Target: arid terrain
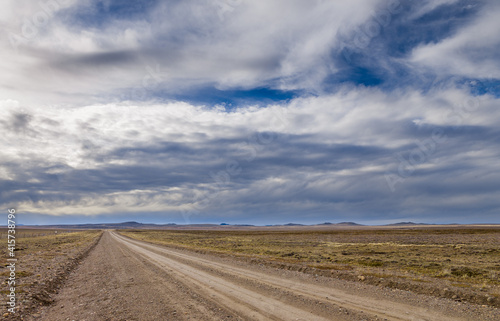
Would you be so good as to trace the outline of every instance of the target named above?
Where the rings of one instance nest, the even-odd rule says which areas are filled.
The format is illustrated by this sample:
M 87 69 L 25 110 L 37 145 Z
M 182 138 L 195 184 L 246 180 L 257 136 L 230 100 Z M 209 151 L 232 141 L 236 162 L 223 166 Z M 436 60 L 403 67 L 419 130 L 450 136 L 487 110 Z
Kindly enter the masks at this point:
M 500 307 L 500 229 L 488 227 L 434 227 L 424 226 L 402 227 L 355 227 L 334 229 L 326 227 L 298 227 L 282 229 L 240 230 L 122 230 L 122 234 L 140 240 L 187 249 L 201 250 L 209 253 L 227 255 L 285 269 L 290 269 L 312 274 L 318 274 L 405 290 L 425 294 Z
M 500 316 L 498 307 L 499 289 L 499 228 L 483 227 L 439 227 L 345 228 L 313 228 L 295 227 L 262 229 L 244 228 L 181 230 L 106 230 L 102 235 L 96 231 L 67 232 L 75 241 L 71 247 L 60 239 L 57 244 L 50 241 L 37 252 L 39 256 L 30 267 L 35 277 L 55 280 L 50 288 L 44 290 L 32 287 L 24 287 L 26 309 L 15 315 L 3 316 L 7 320 L 227 320 L 498 320 Z M 55 257 L 70 261 L 74 258 L 78 263 L 64 269 L 69 273 L 56 278 L 48 268 Z M 31 236 L 47 241 L 55 236 Z M 29 243 L 21 252 L 41 242 Z M 21 267 L 28 260 L 19 255 Z M 59 246 L 57 255 L 48 255 Z
M 17 228 L 16 233 L 16 244 L 15 257 L 18 261 L 16 263 L 16 314 L 7 314 L 6 299 L 2 300 L 2 311 L 0 318 L 9 319 L 18 319 L 22 316 L 32 313 L 41 305 L 46 305 L 52 303 L 52 296 L 64 282 L 69 274 L 85 257 L 97 242 L 103 231 L 89 230 L 43 229 L 29 229 Z M 2 279 L 1 293 L 4 299 L 9 292 L 6 278 L 10 273 L 7 268 L 7 251 L 5 251 L 0 259 L 0 275 Z M 0 229 L 0 235 L 3 240 L 7 239 L 7 233 L 5 229 Z

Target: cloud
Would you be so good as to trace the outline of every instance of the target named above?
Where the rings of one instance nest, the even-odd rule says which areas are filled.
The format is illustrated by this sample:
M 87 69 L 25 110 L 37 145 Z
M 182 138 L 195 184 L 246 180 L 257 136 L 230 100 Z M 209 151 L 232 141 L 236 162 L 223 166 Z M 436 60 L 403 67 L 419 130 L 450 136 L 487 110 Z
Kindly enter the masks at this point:
M 485 79 L 500 78 L 500 67 L 497 54 L 500 48 L 500 41 L 497 36 L 495 31 L 500 27 L 500 23 L 498 19 L 500 12 L 500 7 L 497 2 L 489 1 L 481 9 L 473 21 L 463 26 L 454 34 L 440 42 L 426 44 L 418 47 L 413 50 L 411 58 L 412 62 L 421 66 L 432 69 L 442 75 L 446 75 L 463 76 L 471 78 L 481 78 Z
M 257 220 L 273 214 L 276 220 L 299 219 L 307 212 L 309 220 L 326 216 L 369 220 L 377 216 L 412 215 L 434 213 L 447 206 L 461 212 L 462 203 L 454 200 L 462 195 L 468 199 L 468 208 L 492 211 L 499 208 L 493 197 L 500 187 L 496 176 L 484 174 L 499 172 L 494 160 L 498 157 L 498 131 L 495 124 L 500 118 L 499 112 L 491 113 L 498 102 L 493 96 L 474 97 L 456 89 L 427 96 L 417 92 L 389 95 L 377 89 L 347 89 L 343 92 L 328 96 L 301 98 L 265 107 L 241 107 L 229 112 L 222 108 L 207 108 L 183 103 L 130 105 L 126 104 L 93 105 L 79 108 L 25 108 L 23 114 L 18 113 L 14 102 L 5 103 L 2 119 L 11 119 L 2 126 L 10 126 L 2 140 L 3 152 L 1 203 L 5 206 L 14 203 L 25 212 L 65 215 L 138 212 L 161 212 L 167 217 L 178 219 L 183 213 L 191 219 L 234 217 Z M 411 162 L 413 151 L 428 143 L 438 129 L 447 140 L 421 150 L 432 153 L 417 164 L 407 163 L 402 176 L 398 171 L 402 161 Z M 462 119 L 457 127 L 454 106 L 458 98 L 479 100 L 477 109 L 461 110 Z M 388 173 L 396 174 L 402 181 L 395 184 L 395 192 L 391 191 L 385 178 Z M 9 148 L 8 141 L 18 141 L 17 145 Z M 449 201 L 438 203 L 438 195 Z
M 7 29 L 10 38 L 22 39 L 14 46 L 5 41 L 2 45 L 5 52 L 3 62 L 9 82 L 1 84 L 10 87 L 3 98 L 16 98 L 24 103 L 41 102 L 64 104 L 81 104 L 89 99 L 95 102 L 108 102 L 110 92 L 121 94 L 140 88 L 151 69 L 157 70 L 156 79 L 163 96 L 171 96 L 181 92 L 188 92 L 196 86 L 224 89 L 249 89 L 260 87 L 287 90 L 303 89 L 312 90 L 336 67 L 329 57 L 340 28 L 349 29 L 366 20 L 381 1 L 358 0 L 349 5 L 333 2 L 325 2 L 312 6 L 299 1 L 273 2 L 253 2 L 245 1 L 230 3 L 231 8 L 224 2 L 208 3 L 195 1 L 143 3 L 144 8 L 134 16 L 120 1 L 72 3 L 68 6 L 53 5 L 50 18 L 38 27 L 32 22 L 37 13 L 45 13 L 40 5 L 29 6 L 13 17 Z M 157 92 L 147 91 L 149 98 Z M 36 31 L 27 32 L 29 26 Z
M 480 221 L 493 220 L 498 210 L 498 126 L 498 41 L 495 33 L 500 12 L 495 1 L 444 0 L 436 1 L 314 1 L 220 1 L 210 2 L 188 1 L 70 1 L 54 0 L 28 3 L 6 2 L 0 21 L 5 32 L 0 47 L 0 66 L 3 72 L 0 95 L 0 205 L 13 206 L 33 215 L 128 217 L 138 212 L 156 220 L 260 222 L 358 220 L 366 222 L 398 220 L 434 220 L 471 222 L 470 213 L 480 213 Z
M 429 80 L 445 79 L 451 75 L 461 75 L 474 78 L 497 77 L 492 70 L 496 69 L 494 29 L 497 7 L 493 2 L 447 1 L 414 3 L 406 1 L 376 1 L 358 0 L 348 4 L 337 2 L 319 2 L 312 5 L 297 1 L 276 2 L 244 1 L 206 3 L 194 1 L 144 1 L 132 6 L 121 1 L 90 1 L 78 2 L 53 0 L 50 5 L 36 4 L 21 6 L 10 4 L 13 19 L 5 21 L 7 38 L 1 45 L 4 53 L 0 63 L 5 75 L 0 98 L 17 100 L 24 104 L 86 105 L 91 103 L 106 103 L 126 100 L 143 101 L 151 99 L 197 101 L 204 96 L 208 97 L 205 103 L 221 102 L 242 103 L 237 97 L 239 93 L 256 89 L 322 94 L 337 90 L 339 84 L 350 83 L 385 87 L 391 90 L 402 85 L 413 87 L 429 86 Z M 37 22 L 44 14 L 47 20 Z M 14 45 L 7 40 L 18 39 Z

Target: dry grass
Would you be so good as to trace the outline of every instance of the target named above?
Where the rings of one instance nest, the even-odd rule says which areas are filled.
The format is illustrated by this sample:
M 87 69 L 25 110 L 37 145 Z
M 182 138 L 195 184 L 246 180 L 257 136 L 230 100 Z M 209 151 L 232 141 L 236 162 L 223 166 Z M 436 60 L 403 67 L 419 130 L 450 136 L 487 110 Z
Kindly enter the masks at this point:
M 31 288 L 40 284 L 53 281 L 80 252 L 94 242 L 102 232 L 94 230 L 77 231 L 45 229 L 28 229 L 16 228 L 16 243 L 15 258 L 17 259 L 16 266 L 16 291 L 18 294 L 29 292 Z M 3 237 L 5 244 L 2 249 L 2 254 L 0 258 L 0 276 L 3 278 L 0 293 L 4 294 L 9 292 L 6 279 L 10 272 L 5 268 L 8 264 L 7 237 Z M 6 229 L 0 229 L 0 234 L 6 235 Z M 22 302 L 24 297 L 22 296 L 18 299 Z
M 431 229 L 419 228 L 417 229 L 370 229 L 315 231 L 308 230 L 278 231 L 268 231 L 181 230 L 125 230 L 119 231 L 124 235 L 138 239 L 156 243 L 237 255 L 264 258 L 268 260 L 303 264 L 321 269 L 342 270 L 354 269 L 369 274 L 377 274 L 382 276 L 396 275 L 423 282 L 429 282 L 427 278 L 445 279 L 465 287 L 471 284 L 479 286 L 500 286 L 500 229 L 488 228 L 451 228 Z
M 91 230 L 82 231 L 70 230 L 38 229 L 24 229 L 18 228 L 16 231 L 16 245 L 15 256 L 20 263 L 19 266 L 22 267 L 22 262 L 25 257 L 29 256 L 36 255 L 40 261 L 44 259 L 48 259 L 68 253 L 72 249 L 78 248 L 89 243 L 102 233 L 101 231 Z M 4 252 L 0 260 L 0 266 L 5 266 L 7 257 L 7 243 L 2 250 Z M 7 235 L 5 229 L 1 229 L 0 235 Z M 16 271 L 17 274 L 22 271 Z

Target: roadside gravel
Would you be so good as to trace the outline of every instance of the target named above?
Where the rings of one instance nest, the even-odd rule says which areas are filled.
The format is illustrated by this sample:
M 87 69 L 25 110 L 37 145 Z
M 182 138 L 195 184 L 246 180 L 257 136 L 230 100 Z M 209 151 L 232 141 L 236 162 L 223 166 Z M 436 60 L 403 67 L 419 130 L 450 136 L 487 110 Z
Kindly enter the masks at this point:
M 253 320 L 454 320 L 500 320 L 500 315 L 497 308 L 471 304 L 370 285 L 269 267 L 262 264 L 250 264 L 229 258 L 164 247 L 129 239 L 112 232 L 105 232 L 100 242 L 81 265 L 72 273 L 65 286 L 54 299 L 54 304 L 41 308 L 27 320 Z

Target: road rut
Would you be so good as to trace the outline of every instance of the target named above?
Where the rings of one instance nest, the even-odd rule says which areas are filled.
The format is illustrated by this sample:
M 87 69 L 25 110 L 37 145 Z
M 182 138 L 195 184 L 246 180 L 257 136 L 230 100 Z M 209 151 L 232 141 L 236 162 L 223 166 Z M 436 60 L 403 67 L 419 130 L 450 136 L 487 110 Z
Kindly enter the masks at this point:
M 70 279 L 67 285 L 57 297 L 55 305 L 42 309 L 37 317 L 48 320 L 278 320 L 468 320 L 459 313 L 455 314 L 409 303 L 391 300 L 381 295 L 351 293 L 342 288 L 334 287 L 300 278 L 290 278 L 236 262 L 229 263 L 214 257 L 169 248 L 127 238 L 113 231 L 107 231 L 94 251 Z

